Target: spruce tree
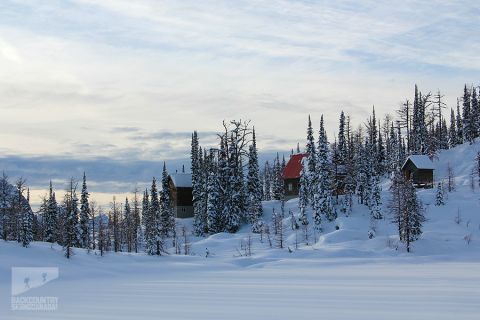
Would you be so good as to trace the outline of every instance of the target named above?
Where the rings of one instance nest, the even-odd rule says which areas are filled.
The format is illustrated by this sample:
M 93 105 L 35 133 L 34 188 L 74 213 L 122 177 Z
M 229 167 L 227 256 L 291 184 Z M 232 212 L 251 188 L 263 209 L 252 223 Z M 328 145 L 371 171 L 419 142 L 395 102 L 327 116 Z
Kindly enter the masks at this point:
M 406 244 L 407 248 L 407 252 L 410 252 L 411 243 L 419 238 L 422 233 L 422 226 L 425 219 L 422 206 L 416 195 L 416 190 L 411 180 L 410 180 L 405 183 L 404 198 L 403 222 L 401 228 L 402 238 Z
M 271 169 L 270 165 L 268 161 L 266 161 L 264 166 L 263 177 L 263 200 L 267 201 L 271 200 L 271 188 L 272 190 L 271 183 Z
M 80 212 L 80 248 L 88 248 L 90 244 L 90 230 L 89 221 L 90 209 L 89 202 L 88 197 L 89 199 L 89 194 L 87 190 L 86 176 L 84 171 L 83 178 L 82 189 L 81 194 L 80 205 L 81 203 Z
M 171 208 L 169 189 L 169 178 L 165 163 L 165 161 L 163 165 L 162 178 L 162 188 L 160 192 L 160 214 L 161 235 L 164 239 L 175 232 L 175 218 L 172 207 Z
M 403 221 L 404 201 L 403 197 L 404 195 L 405 183 L 404 178 L 400 170 L 396 170 L 392 177 L 392 182 L 389 190 L 391 194 L 390 201 L 388 206 L 392 217 L 392 222 L 396 224 L 399 236 L 399 240 L 403 242 L 402 234 L 402 230 L 401 232 Z
M 150 192 L 150 198 L 148 218 L 147 222 L 150 226 L 148 231 L 146 242 L 146 250 L 149 255 L 160 255 L 163 251 L 163 245 L 161 233 L 161 221 L 160 217 L 161 211 L 156 184 L 156 180 L 157 179 L 153 178 L 151 187 Z
M 436 194 L 435 199 L 435 205 L 438 206 L 442 206 L 445 204 L 444 199 L 444 194 L 443 187 L 441 182 L 439 182 L 437 186 Z
M 464 142 L 463 122 L 462 116 L 460 110 L 460 106 L 458 98 L 457 101 L 457 113 L 456 120 L 457 138 L 457 145 L 459 144 L 463 144 Z
M 261 196 L 262 194 L 260 181 L 259 172 L 258 158 L 256 144 L 255 130 L 253 128 L 252 139 L 252 143 L 249 147 L 249 158 L 248 165 L 247 182 L 248 216 L 248 220 L 252 225 L 252 231 L 257 233 L 261 231 L 260 224 L 259 224 L 263 210 L 261 200 Z
M 454 112 L 453 108 L 451 109 L 450 124 L 448 140 L 448 144 L 450 148 L 452 148 L 456 146 L 458 141 L 458 137 L 457 133 L 456 124 L 455 112 Z
M 226 137 L 222 137 L 220 143 L 220 148 L 218 158 L 217 174 L 218 180 L 218 188 L 217 186 L 218 194 L 218 200 L 216 202 L 220 211 L 218 212 L 219 216 L 219 221 L 221 221 L 221 230 L 216 232 L 221 232 L 225 230 L 226 218 L 225 212 L 225 208 L 230 200 L 230 194 L 231 190 L 230 181 L 230 174 L 229 161 L 227 147 L 227 141 Z
M 372 218 L 375 219 L 382 219 L 383 217 L 381 210 L 381 204 L 382 206 L 381 197 L 381 189 L 380 184 L 379 177 L 378 173 L 374 172 L 372 172 L 372 174 L 370 178 L 371 180 L 371 194 L 369 204 L 370 209 Z
M 365 137 L 365 142 L 358 141 L 358 150 L 355 156 L 355 169 L 357 186 L 356 193 L 359 198 L 361 204 L 365 204 L 368 205 L 368 194 L 370 182 L 369 180 L 370 168 L 369 158 L 371 157 L 369 145 L 369 139 Z
M 236 142 L 232 134 L 230 138 L 230 143 L 228 153 L 227 171 L 228 173 L 228 184 L 224 198 L 224 211 L 223 215 L 225 220 L 225 231 L 232 233 L 234 233 L 239 229 L 242 216 L 242 210 L 241 212 L 242 205 L 241 188 L 243 188 L 243 182 L 239 173 L 240 168 L 239 168 L 237 160 L 238 158 L 236 146 Z
M 387 144 L 387 164 L 388 172 L 394 172 L 397 168 L 399 164 L 398 144 L 398 140 L 396 135 L 394 125 L 392 121 L 390 128 L 389 135 L 389 136 Z
M 338 138 L 337 149 L 339 164 L 345 164 L 345 163 L 347 159 L 347 144 L 345 128 L 345 116 L 343 110 L 342 110 L 340 114 Z
M 49 195 L 47 205 L 47 210 L 44 217 L 44 223 L 45 227 L 44 232 L 44 238 L 46 242 L 54 243 L 57 239 L 57 218 L 58 212 L 57 203 L 55 197 L 55 192 L 53 192 L 52 183 L 50 180 Z
M 472 121 L 470 93 L 468 90 L 466 85 L 465 84 L 464 90 L 462 115 L 463 117 L 463 129 L 464 139 L 472 144 L 474 137 Z
M 132 252 L 134 245 L 133 241 L 135 229 L 134 226 L 134 222 L 130 204 L 128 198 L 126 196 L 125 201 L 123 213 L 123 224 L 122 222 L 123 227 L 122 228 L 124 232 L 125 244 L 126 242 L 127 250 L 128 252 Z
M 440 148 L 443 149 L 448 149 L 449 147 L 449 136 L 447 124 L 447 121 L 444 117 L 442 120 L 442 124 L 440 130 Z
M 305 160 L 302 160 L 302 167 L 300 175 L 299 188 L 299 209 L 304 211 L 307 207 L 309 203 L 308 185 L 307 181 L 308 173 L 308 168 L 305 164 Z
M 315 190 L 316 182 L 315 178 L 316 170 L 316 149 L 314 140 L 313 131 L 311 120 L 309 115 L 308 119 L 307 136 L 306 150 L 307 156 L 306 162 L 308 175 L 307 180 L 308 181 L 307 186 L 310 202 L 313 206 L 313 198 Z
M 194 214 L 194 233 L 198 236 L 204 235 L 205 231 L 204 227 L 205 223 L 206 210 L 204 207 L 204 202 L 206 202 L 205 195 L 203 188 L 205 187 L 202 177 L 203 172 L 202 171 L 202 166 L 201 159 L 202 153 L 201 149 L 199 145 L 198 135 L 195 130 L 192 135 L 191 148 L 191 163 L 192 185 L 193 208 Z
M 138 196 L 138 188 L 135 188 L 134 195 L 132 212 L 133 220 L 133 238 L 132 240 L 134 245 L 134 249 L 136 253 L 138 253 L 142 235 L 141 222 L 141 211 L 140 204 Z
M 14 211 L 19 218 L 19 239 L 23 247 L 28 247 L 33 240 L 33 219 L 34 221 L 33 213 L 29 205 L 29 196 L 28 194 L 26 202 L 23 193 L 25 190 L 25 180 L 21 178 L 17 180 L 16 186 L 17 192 L 15 203 L 16 202 Z
M 145 244 L 144 248 L 146 253 L 152 255 L 154 254 L 154 237 L 153 232 L 154 222 L 150 214 L 151 213 L 150 208 L 149 194 L 147 189 L 143 192 L 142 207 L 142 223 L 144 230 L 144 238 Z
M 282 170 L 282 166 L 280 162 L 279 156 L 278 152 L 275 159 L 272 172 L 273 176 L 272 197 L 275 200 L 282 200 L 284 195 L 284 186 Z
M 65 196 L 64 204 L 65 216 L 63 241 L 64 241 L 63 245 L 66 257 L 70 258 L 72 254 L 72 247 L 77 247 L 79 238 L 78 213 L 78 199 L 76 193 L 76 185 L 75 181 L 72 177 L 69 182 L 69 187 L 68 192 Z
M 321 231 L 321 215 L 323 214 L 330 221 L 336 220 L 336 212 L 333 206 L 331 197 L 332 197 L 333 190 L 332 189 L 333 185 L 330 172 L 331 170 L 330 156 L 327 135 L 324 126 L 323 114 L 320 123 L 317 157 L 316 170 L 316 177 L 315 181 L 317 181 L 314 199 L 314 220 L 316 229 Z
M 219 190 L 219 182 L 216 173 L 212 169 L 209 173 L 207 184 L 207 192 L 208 196 L 207 207 L 207 225 L 205 228 L 208 232 L 213 234 L 223 231 L 224 223 L 222 217 L 222 213 L 223 209 L 221 203 L 220 195 Z
M 479 136 L 480 127 L 479 124 L 480 111 L 479 106 L 479 102 L 477 96 L 476 89 L 473 87 L 471 91 L 471 102 L 470 119 L 471 133 L 472 137 L 472 141 Z
M 385 172 L 386 162 L 385 145 L 384 145 L 382 132 L 379 129 L 378 133 L 378 137 L 376 159 L 376 169 L 377 174 L 381 175 Z M 378 123 L 378 127 L 380 127 L 380 120 Z

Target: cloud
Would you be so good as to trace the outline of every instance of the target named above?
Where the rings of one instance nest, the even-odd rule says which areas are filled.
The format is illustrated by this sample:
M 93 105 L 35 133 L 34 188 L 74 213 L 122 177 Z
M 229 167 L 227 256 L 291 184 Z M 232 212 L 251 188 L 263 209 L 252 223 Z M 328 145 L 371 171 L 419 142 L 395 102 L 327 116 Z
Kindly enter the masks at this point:
M 339 110 L 343 110 L 352 117 L 352 127 L 363 123 L 375 104 L 380 119 L 383 113 L 393 113 L 399 102 L 413 95 L 413 85 L 418 83 L 422 91 L 441 89 L 449 106 L 454 105 L 464 83 L 477 83 L 480 66 L 479 43 L 475 37 L 480 31 L 476 18 L 480 12 L 474 2 L 404 1 L 393 4 L 389 1 L 240 1 L 180 1 L 128 0 L 21 1 L 7 0 L 0 3 L 0 93 L 2 154 L 26 158 L 47 157 L 63 157 L 87 161 L 103 158 L 130 162 L 188 159 L 191 131 L 198 130 L 201 144 L 207 147 L 218 143 L 215 133 L 220 130 L 222 119 L 250 119 L 257 129 L 259 150 L 289 150 L 305 138 L 306 119 L 309 113 L 317 128 L 321 114 L 325 116 L 329 138 L 336 133 Z M 98 175 L 106 181 L 116 181 L 110 177 Z

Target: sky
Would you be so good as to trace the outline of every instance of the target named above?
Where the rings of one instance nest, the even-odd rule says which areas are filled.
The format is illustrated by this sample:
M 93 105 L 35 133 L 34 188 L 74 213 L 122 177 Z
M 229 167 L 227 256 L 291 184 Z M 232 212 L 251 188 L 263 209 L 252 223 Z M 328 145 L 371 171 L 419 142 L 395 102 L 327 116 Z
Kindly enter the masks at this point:
M 311 115 L 315 128 L 324 113 L 329 137 L 335 135 L 339 110 L 344 110 L 356 125 L 364 123 L 374 105 L 380 118 L 387 113 L 392 114 L 402 101 L 412 97 L 415 82 L 423 92 L 441 90 L 449 107 L 453 107 L 465 84 L 478 86 L 480 71 L 480 8 L 472 1 L 292 1 L 279 0 L 259 1 L 223 1 L 75 0 L 25 1 L 3 0 L 0 4 L 0 167 L 13 179 L 21 175 L 27 178 L 34 194 L 32 202 L 38 202 L 51 178 L 58 189 L 62 189 L 70 176 L 80 178 L 83 171 L 87 171 L 93 195 L 100 203 L 107 203 L 113 194 L 124 196 L 138 185 L 142 189 L 154 175 L 158 177 L 164 160 L 171 172 L 188 163 L 191 131 L 198 130 L 202 146 L 211 146 L 217 143 L 216 136 L 224 119 L 249 119 L 256 128 L 259 150 L 265 159 L 304 143 L 307 117 Z

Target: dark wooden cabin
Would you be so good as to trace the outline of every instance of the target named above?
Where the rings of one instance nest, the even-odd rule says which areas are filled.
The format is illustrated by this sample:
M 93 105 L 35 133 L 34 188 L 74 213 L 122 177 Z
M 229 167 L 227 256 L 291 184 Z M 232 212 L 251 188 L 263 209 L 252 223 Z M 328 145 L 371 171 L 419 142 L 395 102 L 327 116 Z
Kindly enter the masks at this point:
M 302 159 L 308 155 L 305 153 L 301 153 L 299 154 L 293 154 L 290 158 L 287 164 L 284 169 L 283 174 L 284 185 L 285 195 L 285 199 L 288 200 L 293 198 L 298 197 L 300 184 L 300 175 L 302 168 Z
M 402 170 L 405 180 L 412 180 L 415 187 L 420 188 L 433 188 L 434 179 L 433 174 L 434 168 L 433 163 L 428 156 L 424 155 L 410 155 L 406 160 L 402 167 Z
M 169 175 L 169 191 L 171 204 L 174 211 L 175 216 L 178 218 L 189 218 L 194 216 L 193 207 L 192 184 L 192 177 L 190 173 L 177 173 Z

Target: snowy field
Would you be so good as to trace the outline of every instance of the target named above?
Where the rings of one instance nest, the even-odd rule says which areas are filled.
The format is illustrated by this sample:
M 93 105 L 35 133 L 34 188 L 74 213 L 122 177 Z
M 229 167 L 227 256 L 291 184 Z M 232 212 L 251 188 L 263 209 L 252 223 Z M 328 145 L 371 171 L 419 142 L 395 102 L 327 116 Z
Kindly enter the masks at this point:
M 348 319 L 478 319 L 480 312 L 480 263 L 478 259 L 409 256 L 376 258 L 323 258 L 315 252 L 281 258 L 241 258 L 229 259 L 213 257 L 209 259 L 198 257 L 173 256 L 160 258 L 122 254 L 111 254 L 104 258 L 79 253 L 69 262 L 46 244 L 36 245 L 30 249 L 19 248 L 17 244 L 1 244 L 0 319 L 308 319 L 313 318 Z M 51 312 L 10 311 L 10 266 L 47 266 L 59 266 L 60 278 L 40 288 L 30 290 L 28 294 L 32 296 L 59 296 L 59 310 Z
M 463 145 L 441 153 L 435 164 L 435 181 L 446 178 L 448 162 L 454 168 L 457 190 L 448 194 L 445 206 L 434 206 L 435 189 L 418 191 L 425 208 L 427 220 L 422 237 L 412 245 L 412 253 L 406 253 L 396 234 L 396 226 L 390 222 L 386 205 L 389 197 L 387 179 L 383 185 L 384 212 L 386 219 L 375 222 L 375 238 L 369 239 L 368 232 L 372 227 L 368 210 L 357 204 L 350 215 L 340 214 L 336 221 L 325 224 L 322 234 L 309 236 L 317 239 L 315 244 L 305 245 L 300 231 L 296 233 L 291 229 L 288 214 L 283 222 L 286 232 L 286 249 L 271 249 L 266 238 L 261 242 L 258 235 L 252 235 L 252 257 L 239 256 L 242 252 L 241 243 L 251 234 L 247 225 L 236 234 L 219 234 L 204 238 L 191 238 L 192 255 L 152 257 L 143 254 L 109 253 L 103 257 L 77 248 L 71 261 L 64 258 L 60 247 L 42 243 L 33 243 L 27 250 L 16 243 L 0 242 L 0 319 L 313 319 L 480 319 L 480 190 L 477 184 L 473 191 L 470 186 L 470 174 L 474 166 L 475 155 L 480 146 Z M 51 312 L 11 311 L 11 267 L 59 267 L 59 278 L 43 286 L 28 291 L 28 296 L 58 296 L 58 310 Z M 281 206 L 277 201 L 264 202 L 264 218 L 268 223 L 274 207 L 278 213 Z M 298 216 L 297 199 L 286 202 L 286 211 Z M 211 256 L 205 259 L 205 248 L 209 249 Z M 190 226 L 191 221 L 185 220 L 183 224 Z

